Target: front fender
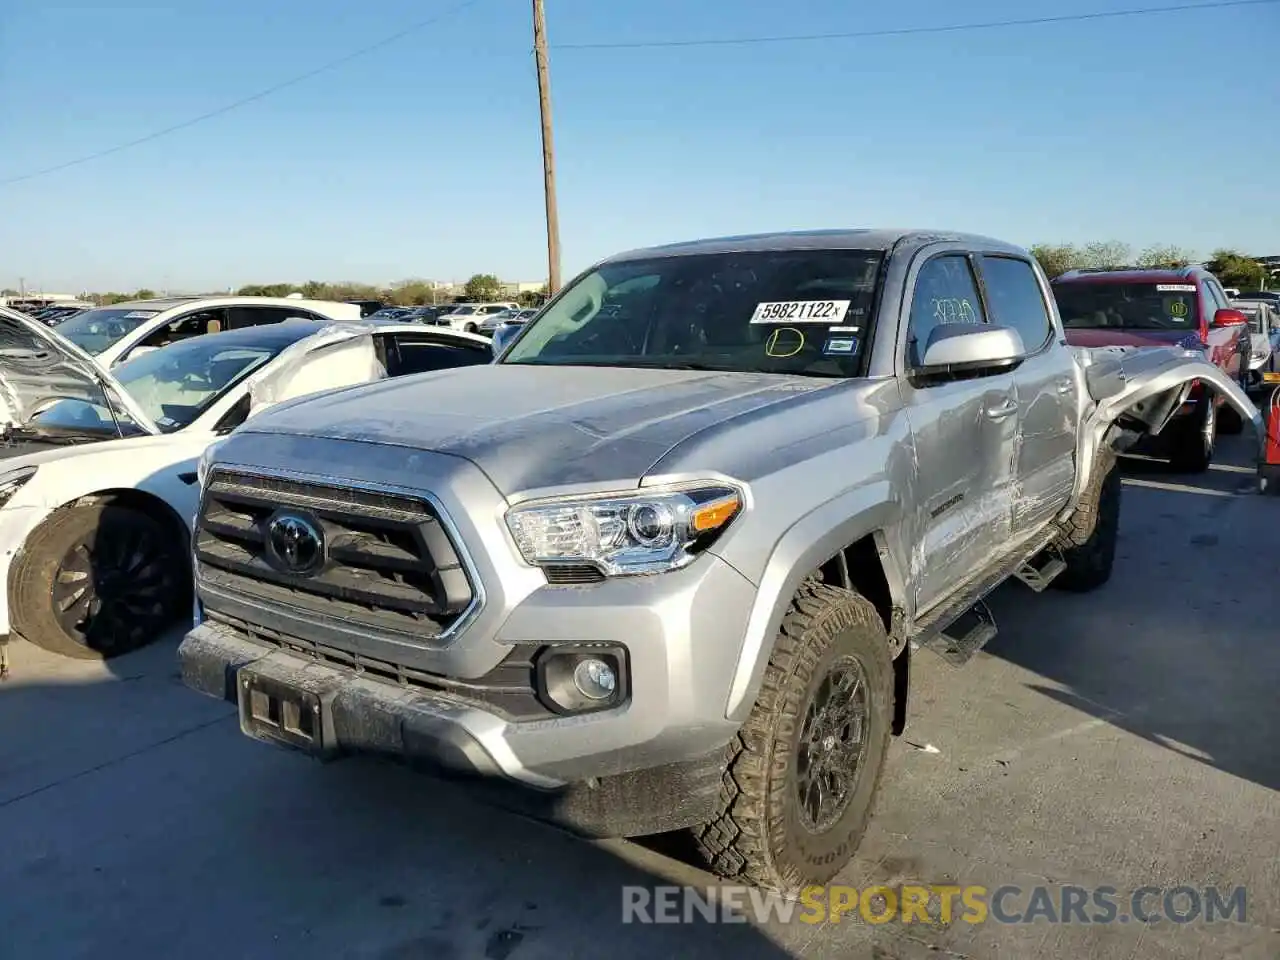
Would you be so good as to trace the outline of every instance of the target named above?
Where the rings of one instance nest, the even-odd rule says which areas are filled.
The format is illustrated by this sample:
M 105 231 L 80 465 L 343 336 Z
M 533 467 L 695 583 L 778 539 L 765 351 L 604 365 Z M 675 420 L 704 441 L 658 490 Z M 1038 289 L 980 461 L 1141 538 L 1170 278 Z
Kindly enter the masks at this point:
M 804 579 L 843 548 L 866 536 L 897 523 L 902 515 L 901 505 L 894 497 L 888 480 L 863 485 L 848 491 L 806 514 L 788 529 L 773 548 L 758 587 L 739 655 L 726 706 L 726 718 L 735 721 L 745 721 L 758 693 L 776 635 L 793 596 Z M 902 582 L 901 570 L 885 570 L 892 591 L 898 591 Z M 892 564 L 892 557 L 882 554 L 882 562 Z M 895 605 L 903 599 L 899 596 L 894 596 Z
M 1084 371 L 1086 387 L 1094 405 L 1084 413 L 1077 440 L 1077 477 L 1071 501 L 1063 516 L 1069 515 L 1088 485 L 1098 460 L 1098 455 L 1114 425 L 1128 413 L 1131 423 L 1140 424 L 1144 432 L 1156 434 L 1165 426 L 1181 399 L 1194 381 L 1200 381 L 1218 393 L 1253 427 L 1256 445 L 1255 462 L 1262 463 L 1266 433 L 1261 413 L 1234 379 L 1196 353 L 1172 348 L 1144 348 L 1117 354 L 1104 348 L 1077 348 L 1076 356 Z

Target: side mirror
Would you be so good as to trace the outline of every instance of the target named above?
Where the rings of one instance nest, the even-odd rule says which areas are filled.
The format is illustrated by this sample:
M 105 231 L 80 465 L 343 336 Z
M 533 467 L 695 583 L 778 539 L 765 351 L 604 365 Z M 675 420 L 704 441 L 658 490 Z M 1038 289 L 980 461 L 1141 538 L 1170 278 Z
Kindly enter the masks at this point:
M 1238 310 L 1225 308 L 1216 311 L 1211 325 L 1215 328 L 1223 328 L 1236 327 L 1244 325 L 1248 326 L 1248 319 L 1245 314 Z
M 929 336 L 918 372 L 926 374 L 956 372 L 993 367 L 1014 366 L 1025 356 L 1025 350 L 1019 334 L 1014 330 L 996 325 L 980 323 L 951 323 L 935 327 Z

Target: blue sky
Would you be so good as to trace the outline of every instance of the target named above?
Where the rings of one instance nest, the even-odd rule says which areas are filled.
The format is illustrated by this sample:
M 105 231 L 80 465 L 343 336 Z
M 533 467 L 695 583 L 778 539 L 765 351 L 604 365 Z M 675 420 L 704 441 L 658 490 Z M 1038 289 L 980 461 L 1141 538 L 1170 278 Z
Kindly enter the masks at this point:
M 1118 238 L 1134 245 L 1173 242 L 1204 253 L 1226 244 L 1257 254 L 1280 254 L 1280 4 L 974 32 L 748 46 L 619 50 L 554 49 L 557 44 L 888 29 L 1131 8 L 1160 0 L 909 0 L 872 6 L 838 0 L 547 0 L 565 276 L 620 248 L 705 235 L 803 227 L 902 225 L 978 230 L 1022 243 Z M 474 6 L 371 54 L 223 116 L 97 161 L 0 188 L 0 284 L 56 289 L 217 288 L 257 281 L 463 279 L 478 271 L 524 280 L 546 276 L 539 136 L 529 0 L 479 0 Z M 148 134 L 285 80 L 457 4 L 458 0 L 177 0 L 168 4 L 7 0 L 0 22 L 0 181 Z

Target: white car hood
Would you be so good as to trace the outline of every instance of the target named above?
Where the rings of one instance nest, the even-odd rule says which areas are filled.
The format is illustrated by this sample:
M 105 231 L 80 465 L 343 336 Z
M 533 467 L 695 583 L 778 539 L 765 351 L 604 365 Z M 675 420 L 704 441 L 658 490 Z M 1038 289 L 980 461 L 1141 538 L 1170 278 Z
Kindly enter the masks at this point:
M 50 327 L 10 309 L 0 307 L 0 396 L 7 408 L 9 423 L 23 423 L 43 406 L 55 400 L 68 398 L 117 404 L 138 427 L 150 434 L 160 434 L 158 427 L 136 403 L 125 388 L 90 356 Z M 32 337 L 42 346 L 34 351 L 28 347 Z

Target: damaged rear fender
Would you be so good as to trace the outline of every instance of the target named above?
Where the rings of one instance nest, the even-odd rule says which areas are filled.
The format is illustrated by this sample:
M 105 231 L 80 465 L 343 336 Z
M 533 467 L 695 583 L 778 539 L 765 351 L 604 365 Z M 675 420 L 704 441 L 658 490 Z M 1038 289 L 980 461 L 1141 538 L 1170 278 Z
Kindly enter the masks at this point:
M 1063 518 L 1074 509 L 1098 464 L 1100 450 L 1114 439 L 1116 425 L 1140 434 L 1159 434 L 1185 399 L 1195 381 L 1200 381 L 1224 398 L 1254 430 L 1256 446 L 1255 462 L 1261 462 L 1265 440 L 1265 427 L 1261 413 L 1236 382 L 1217 367 L 1193 352 L 1170 348 L 1139 349 L 1120 354 L 1101 348 L 1076 348 L 1077 357 L 1084 372 L 1087 391 L 1093 407 L 1083 410 L 1077 442 L 1077 473 L 1072 498 Z

